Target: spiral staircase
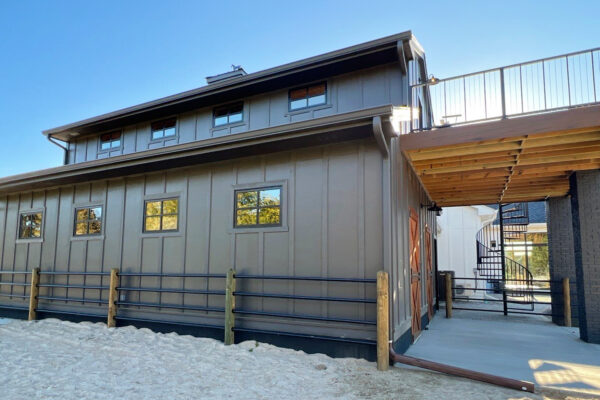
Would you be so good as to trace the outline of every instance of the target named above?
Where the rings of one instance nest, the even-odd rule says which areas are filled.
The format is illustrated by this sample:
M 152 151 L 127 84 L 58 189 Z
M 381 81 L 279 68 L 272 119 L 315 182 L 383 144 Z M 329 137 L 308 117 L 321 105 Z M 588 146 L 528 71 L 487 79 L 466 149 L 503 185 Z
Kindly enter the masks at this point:
M 477 267 L 478 275 L 482 278 L 487 278 L 491 291 L 502 294 L 505 312 L 509 309 L 517 309 L 522 310 L 526 307 L 532 310 L 534 306 L 533 283 L 532 273 L 523 265 L 505 255 L 506 246 L 515 240 L 523 240 L 523 235 L 526 231 L 529 220 L 527 203 L 509 203 L 499 205 L 498 213 L 495 221 L 483 227 L 477 234 Z

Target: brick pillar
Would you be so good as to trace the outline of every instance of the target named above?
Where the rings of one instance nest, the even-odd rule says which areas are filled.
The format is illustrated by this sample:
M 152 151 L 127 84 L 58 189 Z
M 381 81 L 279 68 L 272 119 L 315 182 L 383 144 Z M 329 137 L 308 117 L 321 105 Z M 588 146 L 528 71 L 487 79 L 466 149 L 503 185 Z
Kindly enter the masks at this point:
M 600 343 L 600 170 L 577 172 L 571 176 L 571 202 L 573 221 L 574 254 L 577 280 L 577 298 L 579 309 L 579 320 L 580 336 L 582 340 L 593 343 Z
M 572 322 L 573 326 L 577 326 L 578 322 L 577 296 L 576 293 L 576 275 L 573 234 L 573 224 L 571 208 L 571 201 L 570 197 L 563 197 L 561 198 L 552 198 L 547 201 L 547 223 L 550 279 L 557 282 L 551 282 L 551 298 L 553 315 L 552 318 L 553 322 L 560 325 L 564 325 L 564 316 L 562 286 L 562 278 L 569 277 L 571 284 L 571 306 Z

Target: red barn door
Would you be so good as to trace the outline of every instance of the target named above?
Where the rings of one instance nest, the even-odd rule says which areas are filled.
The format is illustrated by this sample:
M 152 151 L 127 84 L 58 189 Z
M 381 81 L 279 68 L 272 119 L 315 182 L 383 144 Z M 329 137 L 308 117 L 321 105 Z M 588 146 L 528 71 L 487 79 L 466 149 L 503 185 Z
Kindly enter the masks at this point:
M 421 295 L 420 272 L 420 241 L 419 218 L 415 210 L 411 208 L 410 213 L 410 230 L 409 241 L 410 257 L 411 279 L 411 300 L 412 322 L 412 328 L 413 340 L 417 338 L 421 331 Z

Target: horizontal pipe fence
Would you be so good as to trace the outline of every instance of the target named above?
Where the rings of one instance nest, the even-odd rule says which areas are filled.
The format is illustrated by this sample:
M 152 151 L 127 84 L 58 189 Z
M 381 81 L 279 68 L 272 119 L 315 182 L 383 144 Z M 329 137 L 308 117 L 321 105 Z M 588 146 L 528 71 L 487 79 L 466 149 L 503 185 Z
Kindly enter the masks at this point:
M 116 269 L 106 272 L 34 271 L 0 271 L 0 297 L 15 298 L 21 300 L 19 305 L 0 305 L 0 308 L 29 311 L 29 320 L 38 319 L 38 313 L 105 319 L 109 327 L 115 327 L 117 322 L 138 322 L 179 325 L 183 326 L 224 330 L 224 344 L 233 344 L 235 332 L 316 339 L 373 346 L 384 341 L 387 348 L 389 331 L 389 320 L 383 317 L 389 308 L 388 291 L 387 274 L 380 272 L 377 279 L 359 278 L 238 274 L 231 270 L 226 274 L 146 273 L 120 272 Z M 335 335 L 306 333 L 306 329 L 294 332 L 293 324 L 286 330 L 257 328 L 247 324 L 243 318 L 236 324 L 236 317 L 256 317 L 262 322 L 309 321 L 328 324 L 322 327 L 338 329 L 342 326 L 365 326 L 364 332 L 372 332 L 377 340 L 343 334 Z M 297 312 L 297 302 L 303 304 L 354 304 L 361 309 L 356 312 L 366 317 L 354 318 L 342 315 L 331 315 L 326 305 L 320 315 L 316 312 Z M 191 320 L 172 320 L 168 318 L 153 318 L 134 315 L 141 310 L 164 310 L 186 313 L 195 318 L 200 312 L 202 317 L 210 316 L 223 323 L 195 322 Z M 335 288 L 327 287 L 325 291 L 346 287 L 346 291 L 363 293 L 359 296 L 329 295 L 304 293 L 295 286 L 299 281 L 326 284 L 336 284 Z M 287 283 L 288 293 L 281 290 L 264 290 L 265 282 L 276 282 Z M 267 309 L 277 300 L 294 301 L 294 307 L 285 302 L 287 311 Z M 387 369 L 387 351 L 384 356 L 378 357 L 378 368 Z M 179 303 L 163 301 L 162 296 L 179 295 Z M 186 300 L 191 296 L 202 297 L 200 303 L 190 304 Z M 158 295 L 158 301 L 144 301 L 143 295 Z M 253 282 L 260 284 L 261 289 L 242 289 Z M 257 304 L 249 300 L 246 306 L 244 299 L 255 299 L 260 301 L 261 307 L 252 307 Z M 74 312 L 72 304 L 85 307 Z M 1 291 L 2 287 L 10 287 L 10 291 Z
M 18 271 L 0 271 L 0 298 L 19 299 L 22 301 L 26 300 L 30 298 L 29 290 L 31 285 L 30 281 L 31 277 L 31 271 Z M 5 308 L 12 310 L 28 310 L 29 306 L 24 302 L 21 304 L 7 305 Z M 15 281 L 15 277 L 19 278 L 19 281 Z M 15 293 L 15 287 L 17 290 Z

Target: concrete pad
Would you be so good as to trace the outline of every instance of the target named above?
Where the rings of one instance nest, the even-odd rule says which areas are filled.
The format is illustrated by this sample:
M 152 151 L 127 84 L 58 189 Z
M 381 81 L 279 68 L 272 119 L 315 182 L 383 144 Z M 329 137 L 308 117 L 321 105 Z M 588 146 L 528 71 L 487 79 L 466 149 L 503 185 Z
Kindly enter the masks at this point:
M 547 317 L 510 315 L 506 317 L 502 314 L 455 310 L 452 319 L 446 319 L 441 311 L 436 316 L 414 345 L 409 348 L 406 355 L 491 374 L 533 382 L 538 385 L 584 392 L 600 395 L 600 345 L 586 343 L 579 338 L 578 328 L 561 327 L 554 324 Z

